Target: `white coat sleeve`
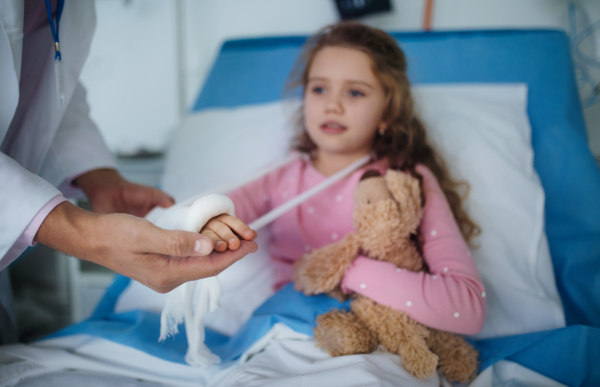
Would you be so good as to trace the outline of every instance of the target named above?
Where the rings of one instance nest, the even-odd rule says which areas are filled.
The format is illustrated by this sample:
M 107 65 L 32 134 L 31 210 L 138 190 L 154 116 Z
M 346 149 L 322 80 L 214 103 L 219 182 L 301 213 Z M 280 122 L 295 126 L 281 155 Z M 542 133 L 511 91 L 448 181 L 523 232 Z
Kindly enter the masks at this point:
M 59 190 L 43 179 L 21 167 L 18 163 L 0 151 L 0 271 L 18 257 L 25 247 L 13 246 L 33 218 L 51 199 L 60 194 Z
M 86 90 L 79 81 L 76 86 L 72 97 L 62 119 L 52 143 L 39 171 L 40 176 L 61 190 L 65 197 L 78 198 L 83 196 L 81 191 L 70 186 L 69 179 L 94 169 L 103 168 L 116 168 L 116 164 L 110 152 L 106 146 L 95 124 L 89 116 L 89 109 L 86 98 Z

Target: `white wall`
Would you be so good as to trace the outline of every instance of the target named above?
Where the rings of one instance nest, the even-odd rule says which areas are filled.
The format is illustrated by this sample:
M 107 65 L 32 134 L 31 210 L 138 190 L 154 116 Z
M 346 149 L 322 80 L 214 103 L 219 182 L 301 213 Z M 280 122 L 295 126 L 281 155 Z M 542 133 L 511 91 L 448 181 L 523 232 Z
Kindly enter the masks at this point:
M 171 130 L 179 121 L 177 77 L 176 29 L 175 18 L 176 4 L 174 0 L 96 0 L 97 26 L 89 57 L 83 70 L 81 78 L 88 91 L 88 99 L 91 109 L 91 116 L 98 125 L 111 150 L 120 153 L 133 153 L 141 149 L 153 151 L 163 149 Z
M 230 38 L 291 34 L 311 34 L 321 27 L 339 20 L 333 0 L 228 0 L 210 1 L 184 0 L 185 13 L 187 58 L 185 70 L 189 88 L 186 94 L 186 104 L 191 105 L 222 42 Z M 434 29 L 443 30 L 451 29 L 506 28 L 554 28 L 567 29 L 567 0 L 436 0 L 433 18 Z M 363 19 L 364 23 L 388 30 L 421 30 L 424 1 L 412 0 L 392 0 L 393 12 L 370 16 Z
M 339 18 L 333 0 L 228 0 L 208 1 L 184 0 L 185 48 L 186 48 L 185 75 L 187 81 L 186 102 L 188 107 L 192 104 L 203 81 L 221 45 L 225 40 L 233 38 L 281 35 L 305 34 L 311 34 L 323 26 L 335 22 Z
M 99 124 L 111 148 L 123 152 L 130 152 L 142 147 L 152 150 L 164 147 L 171 130 L 178 120 L 178 115 L 193 103 L 220 46 L 226 39 L 248 37 L 299 34 L 311 34 L 321 27 L 339 20 L 333 0 L 97 0 L 98 26 L 90 57 L 82 78 L 89 91 L 93 117 Z M 568 0 L 435 0 L 433 30 L 519 28 L 549 28 L 568 29 Z M 363 18 L 365 23 L 389 30 L 421 30 L 424 0 L 393 0 L 393 12 Z M 596 154 L 600 156 L 600 103 L 585 111 L 592 146 Z M 600 0 L 579 0 L 588 11 L 592 21 L 600 20 Z M 181 50 L 177 49 L 179 31 Z

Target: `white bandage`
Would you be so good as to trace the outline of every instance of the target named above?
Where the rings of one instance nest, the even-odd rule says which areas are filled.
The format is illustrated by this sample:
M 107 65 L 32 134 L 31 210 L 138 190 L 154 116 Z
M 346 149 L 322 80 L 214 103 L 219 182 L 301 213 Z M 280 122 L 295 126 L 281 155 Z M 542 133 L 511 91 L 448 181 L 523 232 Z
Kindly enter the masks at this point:
M 207 312 L 218 309 L 218 301 L 221 294 L 221 287 L 216 277 L 210 277 L 204 279 L 188 282 L 169 292 L 166 302 L 161 315 L 161 325 L 159 341 L 178 333 L 178 325 L 185 322 L 185 326 L 188 344 L 188 348 L 185 359 L 189 365 L 207 367 L 220 362 L 219 357 L 211 353 L 204 343 L 205 338 L 204 321 Z M 149 213 L 146 218 L 159 227 L 172 230 L 176 229 L 193 232 L 199 232 L 210 219 L 222 214 L 234 215 L 235 208 L 233 202 L 226 196 L 218 194 L 211 194 L 197 199 L 188 206 L 180 206 L 166 209 L 158 207 Z

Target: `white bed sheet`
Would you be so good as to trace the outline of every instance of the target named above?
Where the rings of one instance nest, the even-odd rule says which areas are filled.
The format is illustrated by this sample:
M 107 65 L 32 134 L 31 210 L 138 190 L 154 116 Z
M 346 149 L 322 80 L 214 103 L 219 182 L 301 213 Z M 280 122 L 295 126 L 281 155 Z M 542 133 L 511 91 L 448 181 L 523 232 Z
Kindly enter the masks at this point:
M 204 369 L 188 366 L 159 359 L 137 350 L 100 338 L 83 335 L 77 335 L 54 339 L 32 345 L 17 344 L 0 348 L 0 387 L 46 387 L 67 385 L 153 387 L 158 385 L 227 387 L 242 386 L 279 386 L 284 387 L 307 386 L 407 386 L 426 387 L 451 386 L 448 382 L 440 380 L 438 376 L 422 381 L 412 378 L 400 365 L 401 359 L 393 354 L 382 352 L 333 358 L 315 346 L 312 338 L 295 332 L 284 325 L 276 325 L 267 335 L 248 350 L 240 360 Z M 500 361 L 480 374 L 470 387 L 508 387 L 521 386 L 558 387 L 563 385 L 512 362 Z

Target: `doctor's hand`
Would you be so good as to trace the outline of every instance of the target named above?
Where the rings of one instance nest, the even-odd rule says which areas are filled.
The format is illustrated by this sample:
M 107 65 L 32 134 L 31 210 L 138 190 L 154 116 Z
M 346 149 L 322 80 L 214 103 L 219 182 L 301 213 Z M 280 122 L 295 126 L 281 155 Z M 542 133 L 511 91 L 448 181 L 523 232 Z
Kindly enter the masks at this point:
M 165 207 L 169 207 L 174 204 L 174 199 L 165 193 L 155 188 L 132 183 L 126 180 L 114 169 L 97 169 L 88 172 L 80 176 L 73 181 L 73 184 L 79 187 L 84 192 L 92 207 L 92 211 L 98 213 L 125 213 L 143 217 L 153 208 L 157 206 Z
M 58 205 L 45 219 L 35 237 L 35 241 L 78 258 L 99 264 L 135 280 L 160 293 L 165 293 L 186 282 L 216 275 L 246 255 L 257 250 L 257 244 L 253 241 L 241 241 L 239 248 L 221 253 L 213 252 L 213 242 L 205 236 L 197 233 L 181 231 L 167 231 L 155 226 L 147 220 L 126 214 L 97 214 L 86 211 L 67 201 Z

